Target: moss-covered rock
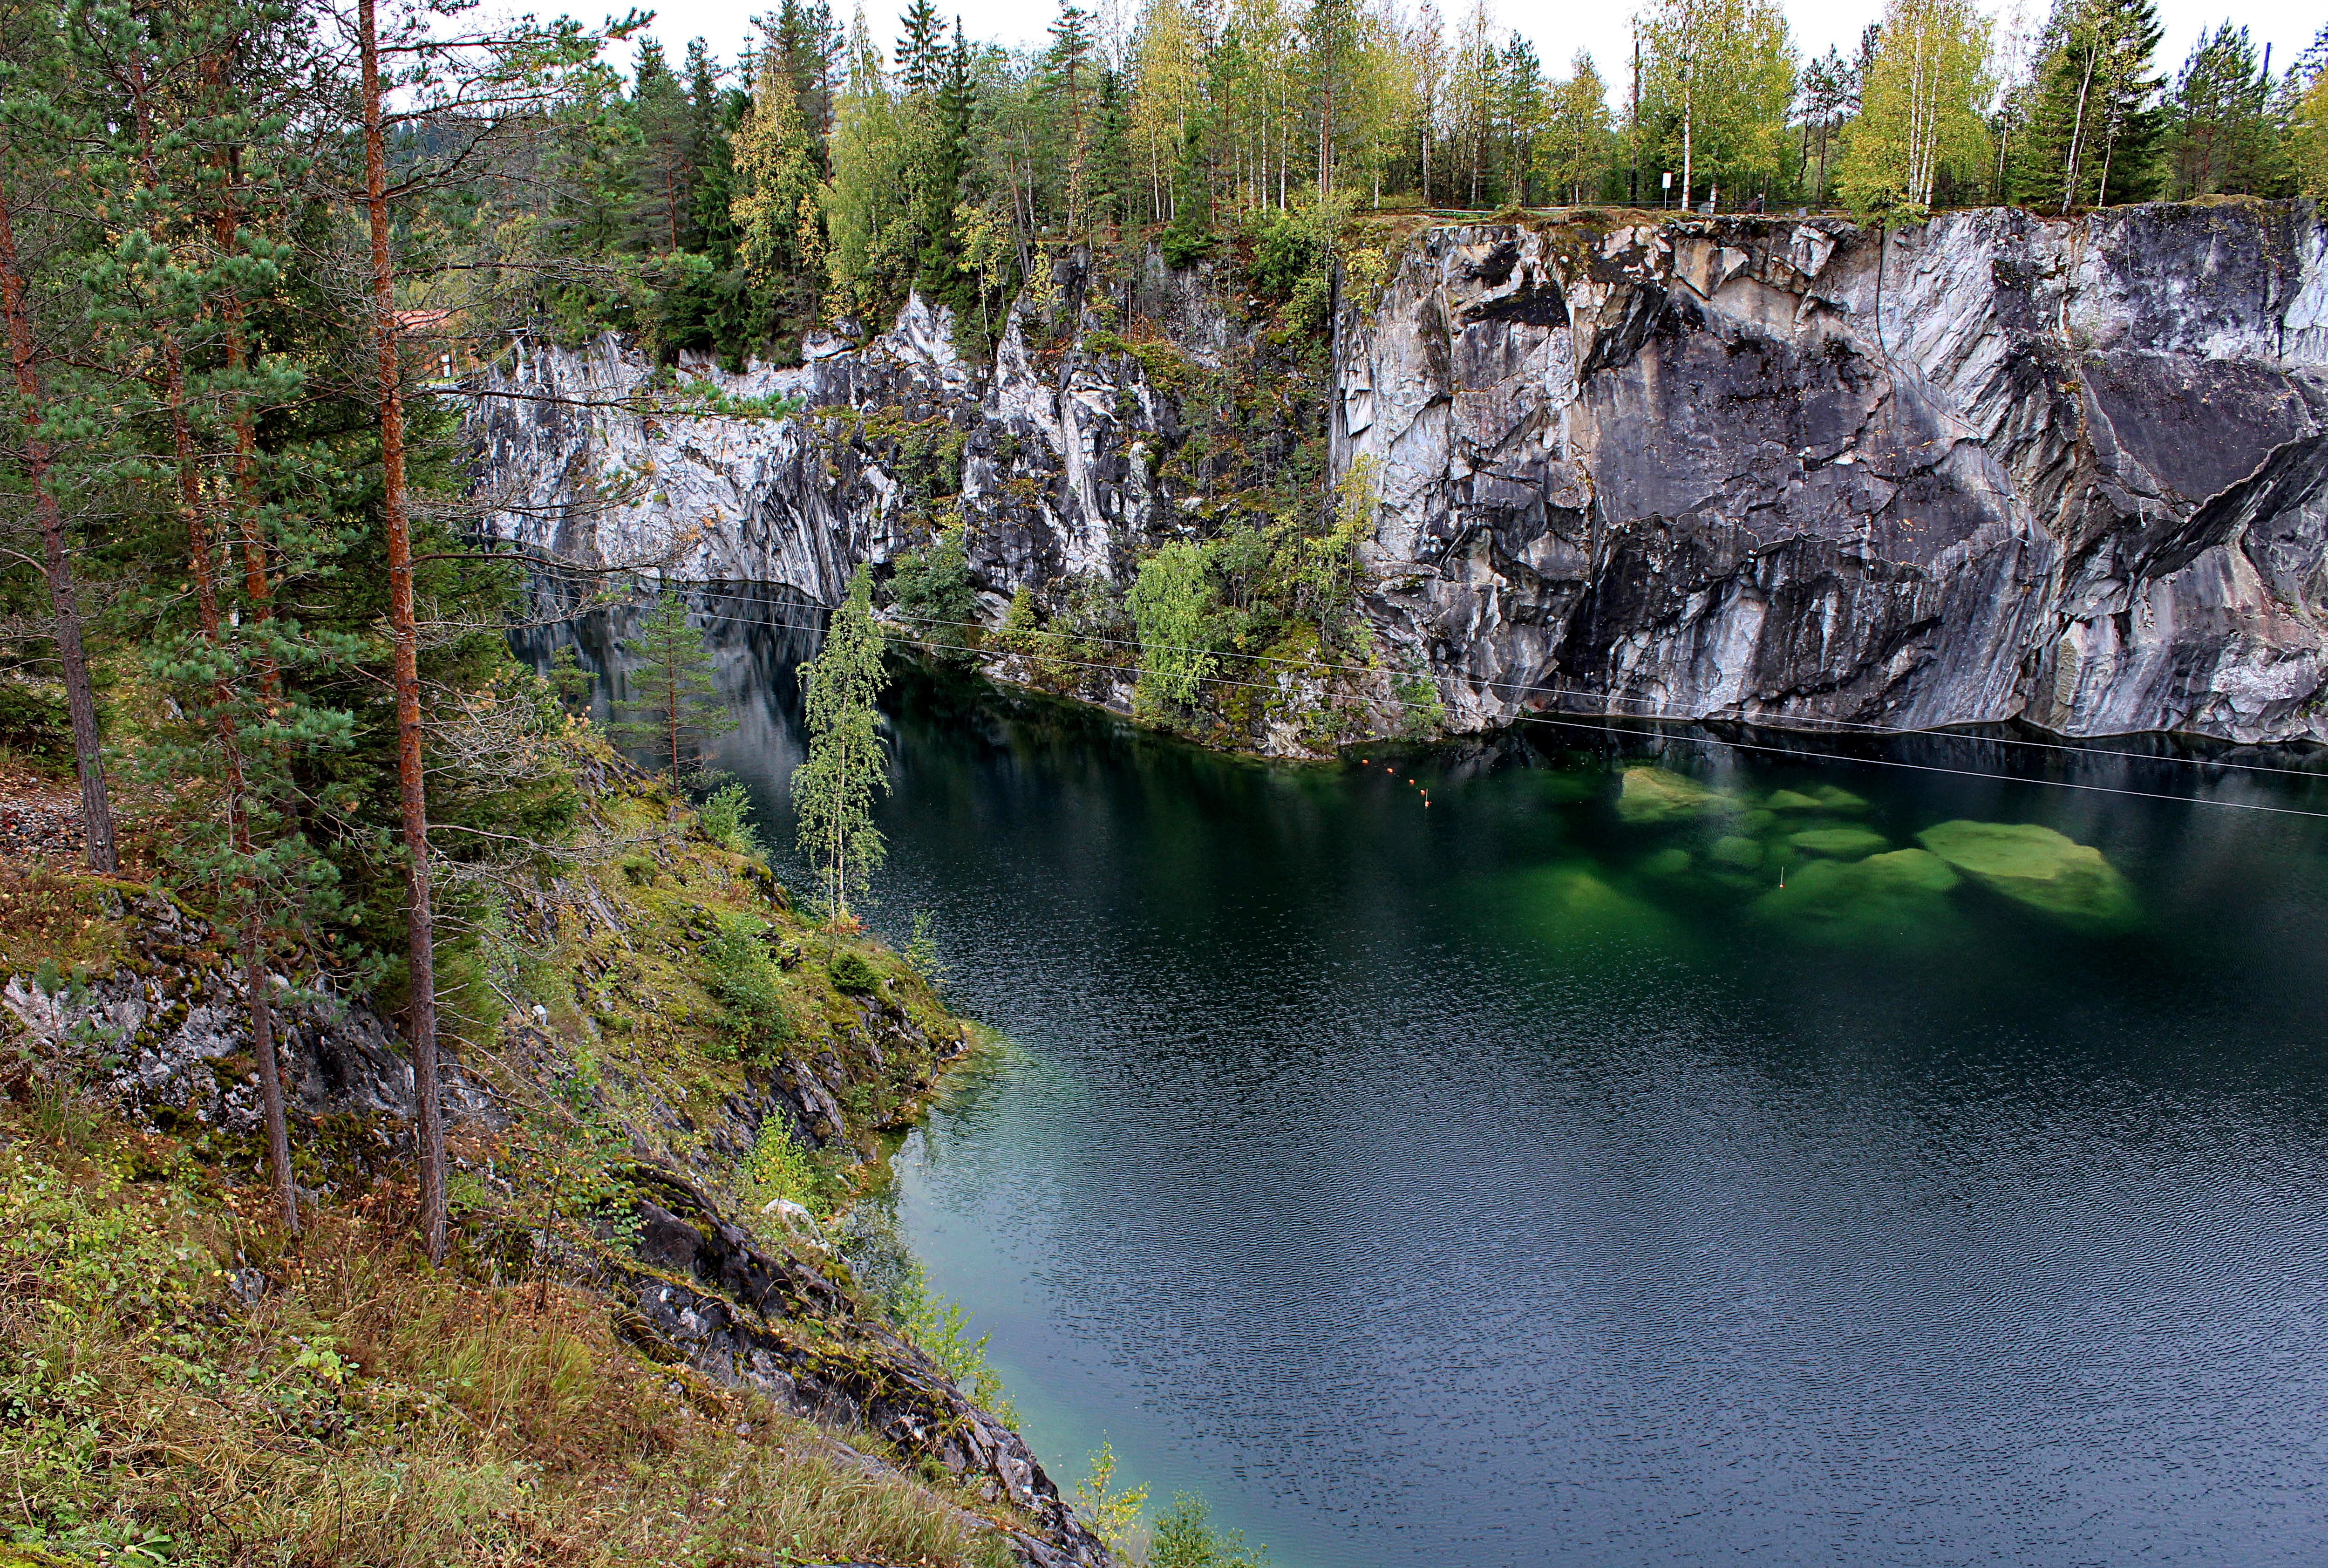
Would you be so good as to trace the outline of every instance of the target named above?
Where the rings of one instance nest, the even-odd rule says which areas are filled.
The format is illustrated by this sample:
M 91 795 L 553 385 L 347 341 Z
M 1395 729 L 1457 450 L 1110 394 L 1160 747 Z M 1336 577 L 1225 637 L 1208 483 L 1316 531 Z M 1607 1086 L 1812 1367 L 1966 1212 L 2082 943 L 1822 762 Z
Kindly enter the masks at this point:
M 1924 830 L 1917 837 L 1929 850 L 1988 888 L 2088 931 L 2121 929 L 2139 918 L 2139 908 L 2130 886 L 2099 851 L 2042 825 L 1956 820 Z
M 1631 823 L 1653 823 L 1719 813 L 1735 809 L 1735 799 L 1682 775 L 1651 765 L 1628 767 L 1624 772 L 1617 809 L 1621 819 Z
M 1809 935 L 1833 941 L 1881 934 L 1905 934 L 1930 926 L 1947 915 L 1946 896 L 1959 879 L 1945 860 L 1923 850 L 1904 849 L 1854 860 L 1814 859 L 1790 870 L 1787 885 L 1764 894 L 1753 906 L 1756 917 L 1782 923 Z
M 1808 853 L 1841 859 L 1858 859 L 1888 847 L 1888 840 L 1881 835 L 1862 827 L 1848 825 L 1830 825 L 1799 831 L 1788 835 L 1788 842 L 1798 849 Z

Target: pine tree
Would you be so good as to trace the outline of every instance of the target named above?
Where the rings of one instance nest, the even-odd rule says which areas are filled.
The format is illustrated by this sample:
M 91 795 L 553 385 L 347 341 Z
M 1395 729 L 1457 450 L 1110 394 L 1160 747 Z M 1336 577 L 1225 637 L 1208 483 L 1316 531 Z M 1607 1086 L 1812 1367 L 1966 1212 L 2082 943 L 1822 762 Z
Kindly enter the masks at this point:
M 1049 29 L 1051 42 L 1044 57 L 1044 91 L 1053 117 L 1053 135 L 1058 157 L 1062 214 L 1069 237 L 1080 237 L 1087 229 L 1089 199 L 1087 182 L 1094 147 L 1095 84 L 1090 14 L 1068 0 L 1064 1 Z
M 653 748 L 675 784 L 684 777 L 684 766 L 704 741 L 735 730 L 737 723 L 719 699 L 710 661 L 699 631 L 690 624 L 683 597 L 665 590 L 641 621 L 635 636 L 621 645 L 637 662 L 625 682 L 633 695 L 612 704 L 618 719 L 608 729 L 618 744 L 635 748 Z
M 850 898 L 864 899 L 886 853 L 885 840 L 872 821 L 872 803 L 888 788 L 887 756 L 879 734 L 878 697 L 886 683 L 883 634 L 871 615 L 871 575 L 860 566 L 841 605 L 833 612 L 820 654 L 802 670 L 808 756 L 791 778 L 799 847 L 814 866 L 834 925 L 849 922 Z
M 1830 164 L 1837 135 L 1848 122 L 1859 96 L 1857 67 L 1832 44 L 1825 54 L 1805 65 L 1800 98 L 1803 137 L 1801 164 L 1807 197 L 1815 205 L 1824 205 L 1831 190 Z
M 513 123 L 538 126 L 545 100 L 590 97 L 602 78 L 596 59 L 605 41 L 565 19 L 542 26 L 522 19 L 465 33 L 431 31 L 446 16 L 416 5 L 381 27 L 378 0 L 357 0 L 353 20 L 361 155 L 361 204 L 370 245 L 362 269 L 371 416 L 380 462 L 378 533 L 389 637 L 407 952 L 405 1020 L 412 1046 L 420 1188 L 417 1229 L 432 1261 L 445 1256 L 447 1218 L 443 1114 L 439 1079 L 436 899 L 433 878 L 418 587 L 412 450 L 414 434 L 442 416 L 424 406 L 418 418 L 408 418 L 406 341 L 399 313 L 399 287 L 411 289 L 427 273 L 398 252 L 413 242 L 413 227 L 397 222 L 425 196 L 456 183 Z M 397 180 L 390 181 L 391 134 L 397 142 Z
M 2316 200 L 2328 198 L 2328 28 L 2324 26 L 2284 77 L 2279 92 L 2279 117 L 2286 127 L 2284 155 L 2291 167 L 2291 180 L 2299 192 Z
M 1497 163 L 1503 198 L 1507 202 L 1525 206 L 1532 201 L 1535 147 L 1548 115 L 1541 63 L 1529 42 L 1515 33 L 1507 42 L 1501 60 L 1499 106 L 1501 143 Z
M 80 588 L 70 558 L 48 423 L 54 409 L 43 376 L 44 348 L 34 330 L 26 266 L 20 253 L 10 212 L 23 195 L 24 169 L 15 154 L 27 129 L 38 136 L 48 105 L 44 95 L 13 85 L 8 99 L 0 102 L 0 315 L 4 315 L 20 444 L 12 455 L 23 467 L 32 498 L 61 676 L 66 693 L 83 810 L 85 855 L 89 869 L 110 876 L 117 869 L 113 821 L 89 662 L 84 647 Z M 58 45 L 46 12 L 26 14 L 0 35 L 16 59 L 28 66 Z
M 2182 66 L 2165 105 L 2167 154 L 2173 196 L 2177 199 L 2220 193 L 2266 193 L 2276 181 L 2279 151 L 2270 118 L 2270 80 L 2259 65 L 2247 29 L 2226 21 L 2211 36 L 2202 36 Z

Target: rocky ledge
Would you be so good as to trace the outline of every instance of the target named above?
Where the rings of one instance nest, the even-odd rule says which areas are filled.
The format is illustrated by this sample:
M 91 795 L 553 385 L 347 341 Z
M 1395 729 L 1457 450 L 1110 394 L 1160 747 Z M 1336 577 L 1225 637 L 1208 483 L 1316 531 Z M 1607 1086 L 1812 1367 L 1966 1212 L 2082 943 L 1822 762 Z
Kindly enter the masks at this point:
M 486 1266 L 540 1267 L 601 1291 L 622 1335 L 653 1362 L 687 1365 L 718 1385 L 755 1390 L 821 1427 L 828 1458 L 918 1487 L 975 1536 L 990 1533 L 1028 1568 L 1111 1568 L 1110 1553 L 1079 1521 L 1028 1446 L 870 1305 L 826 1229 L 795 1204 L 771 1202 L 756 1233 L 716 1197 L 773 1122 L 804 1147 L 869 1154 L 876 1128 L 910 1121 L 940 1070 L 969 1049 L 958 1032 L 928 1028 L 890 995 L 834 997 L 814 1033 L 770 1065 L 694 1063 L 695 1094 L 681 1097 L 668 1075 L 620 1083 L 611 1058 L 591 1084 L 577 1079 L 573 1039 L 512 1016 L 478 1064 L 442 1059 L 450 1155 L 465 1181 L 508 1189 L 494 1163 L 543 1136 L 542 1104 L 551 1099 L 602 1120 L 615 1149 L 586 1244 L 528 1227 L 511 1236 L 474 1219 L 463 1244 Z M 87 964 L 0 974 L 0 1094 L 87 1094 L 203 1160 L 247 1172 L 263 1160 L 256 1067 L 239 970 L 217 929 L 155 888 L 35 867 L 0 866 L 0 887 L 23 903 L 29 888 L 104 949 Z M 408 1178 L 415 1100 L 411 1064 L 391 1025 L 362 1002 L 277 974 L 276 1043 L 305 1204 L 357 1201 L 379 1182 Z M 684 897 L 664 911 L 579 877 L 551 887 L 550 928 L 603 939 L 565 980 L 619 1008 L 646 980 L 604 960 L 606 950 L 679 945 L 701 913 Z M 655 850 L 662 875 L 705 894 L 720 886 L 778 915 L 784 897 L 755 862 L 721 879 L 737 858 L 664 843 Z M 241 1270 L 233 1286 L 253 1300 L 274 1287 L 261 1272 Z M 685 1004 L 639 995 L 636 1018 Z M 947 1480 L 952 1496 L 928 1491 L 923 1477 Z

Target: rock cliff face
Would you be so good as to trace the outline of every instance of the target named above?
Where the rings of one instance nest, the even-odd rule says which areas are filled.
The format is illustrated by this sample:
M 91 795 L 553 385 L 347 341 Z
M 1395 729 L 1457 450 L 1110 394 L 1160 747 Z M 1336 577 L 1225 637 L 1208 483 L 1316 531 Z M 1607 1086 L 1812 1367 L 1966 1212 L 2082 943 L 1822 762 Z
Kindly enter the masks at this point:
M 1438 228 L 1406 243 L 1377 298 L 1344 300 L 1323 403 L 1335 472 L 1369 475 L 1377 495 L 1363 608 L 1397 662 L 1429 671 L 1454 728 L 1488 728 L 1532 710 L 1901 728 L 2020 719 L 2072 736 L 2168 729 L 2249 742 L 2328 740 L 2328 237 L 2309 204 L 2127 207 L 2064 222 L 2004 209 L 1957 213 L 1883 237 L 1834 220 Z M 522 345 L 515 368 L 483 384 L 474 427 L 509 538 L 608 557 L 643 552 L 675 522 L 699 526 L 680 575 L 784 582 L 830 603 L 857 560 L 886 561 L 926 535 L 934 500 L 959 517 L 988 619 L 1019 588 L 1125 581 L 1144 548 L 1202 527 L 1203 506 L 1162 474 L 1187 436 L 1169 380 L 1106 326 L 1135 322 L 1198 366 L 1258 334 L 1208 275 L 1170 274 L 1156 260 L 1110 289 L 1063 262 L 1047 312 L 1021 302 L 989 368 L 963 362 L 943 318 L 913 304 L 892 332 L 859 348 L 826 339 L 802 366 L 710 379 L 733 396 L 799 396 L 810 411 L 778 424 L 577 407 L 635 387 L 648 372 L 608 342 L 582 353 Z M 1309 745 L 1283 728 L 1254 736 L 1262 750 Z M 614 468 L 630 470 L 634 493 L 604 500 Z M 1087 695 L 1120 702 L 1122 684 L 1102 680 Z

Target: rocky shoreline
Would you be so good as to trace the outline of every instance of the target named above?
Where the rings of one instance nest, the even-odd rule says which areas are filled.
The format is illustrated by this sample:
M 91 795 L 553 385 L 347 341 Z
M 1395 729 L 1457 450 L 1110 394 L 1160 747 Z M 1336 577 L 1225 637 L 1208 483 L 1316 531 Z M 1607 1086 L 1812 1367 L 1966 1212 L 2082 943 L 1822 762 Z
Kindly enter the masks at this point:
M 736 1207 L 764 1126 L 859 1162 L 879 1159 L 878 1129 L 907 1123 L 970 1047 L 966 1031 L 891 978 L 866 997 L 834 996 L 823 1031 L 769 1064 L 670 1059 L 661 1049 L 622 1049 L 662 1015 L 686 1019 L 690 1006 L 613 961 L 622 953 L 684 952 L 703 907 L 737 904 L 789 930 L 789 904 L 753 863 L 681 839 L 652 850 L 653 879 L 688 891 L 663 903 L 637 896 L 649 862 L 634 853 L 614 882 L 578 870 L 545 893 L 546 935 L 583 934 L 569 981 L 595 1009 L 570 1022 L 510 1017 L 487 1052 L 449 1048 L 441 1068 L 454 1168 L 481 1199 L 509 1185 L 497 1172 L 577 1106 L 622 1134 L 591 1241 L 558 1240 L 546 1229 L 490 1242 L 491 1216 L 470 1220 L 492 1269 L 547 1270 L 604 1296 L 624 1337 L 651 1363 L 685 1366 L 719 1387 L 753 1391 L 824 1429 L 830 1458 L 925 1490 L 917 1464 L 966 1501 L 929 1500 L 974 1533 L 998 1532 L 1013 1558 L 1034 1568 L 1108 1568 L 1111 1560 L 1021 1439 L 875 1310 L 805 1209 L 773 1201 L 755 1217 Z M 136 1127 L 228 1169 L 255 1169 L 262 1144 L 240 973 L 217 932 L 156 888 L 78 874 L 63 834 L 49 835 L 35 859 L 11 856 L 16 902 L 38 896 L 104 953 L 65 969 L 9 972 L 0 987 L 0 1014 L 22 1057 L 3 1087 L 20 1099 L 47 1085 L 76 1085 Z M 401 1178 L 410 1155 L 412 1073 L 394 1028 L 360 998 L 340 999 L 313 976 L 277 974 L 277 1042 L 307 1205 L 348 1205 Z M 234 1287 L 253 1301 L 282 1286 L 246 1268 Z

